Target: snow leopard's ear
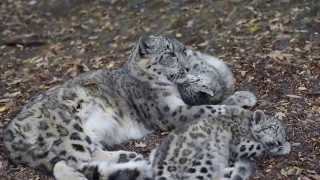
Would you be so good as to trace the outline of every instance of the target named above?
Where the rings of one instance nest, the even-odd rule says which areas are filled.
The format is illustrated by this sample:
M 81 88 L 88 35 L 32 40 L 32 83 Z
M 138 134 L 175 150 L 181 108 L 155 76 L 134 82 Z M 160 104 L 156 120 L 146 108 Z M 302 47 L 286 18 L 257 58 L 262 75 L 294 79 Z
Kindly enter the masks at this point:
M 143 57 L 152 53 L 152 45 L 156 39 L 155 40 L 154 36 L 143 36 L 139 38 L 138 45 L 138 52 L 141 58 L 142 57 Z
M 265 113 L 264 112 L 260 110 L 256 110 L 253 114 L 253 122 L 251 123 L 258 124 L 262 121 L 265 120 L 266 116 L 265 118 Z

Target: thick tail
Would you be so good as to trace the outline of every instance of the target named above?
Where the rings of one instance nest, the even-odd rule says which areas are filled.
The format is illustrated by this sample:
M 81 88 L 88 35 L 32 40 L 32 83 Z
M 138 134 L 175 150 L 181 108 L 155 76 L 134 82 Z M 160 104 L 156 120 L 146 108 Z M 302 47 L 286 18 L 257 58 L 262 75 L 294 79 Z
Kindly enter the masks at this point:
M 89 165 L 85 166 L 84 167 L 82 171 L 89 180 L 97 180 L 95 179 L 104 180 L 151 180 L 153 175 L 153 171 L 152 171 L 150 163 L 144 160 L 141 160 L 141 161 L 121 163 L 111 164 L 107 162 L 102 162 L 90 163 Z

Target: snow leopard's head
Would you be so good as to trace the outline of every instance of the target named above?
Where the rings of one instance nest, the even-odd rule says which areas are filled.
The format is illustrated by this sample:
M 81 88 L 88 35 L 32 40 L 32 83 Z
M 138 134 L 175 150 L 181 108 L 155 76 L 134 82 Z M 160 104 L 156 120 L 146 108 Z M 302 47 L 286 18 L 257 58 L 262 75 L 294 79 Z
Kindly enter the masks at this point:
M 256 141 L 260 142 L 268 152 L 269 152 L 273 155 L 284 155 L 290 153 L 291 149 L 291 146 L 287 139 L 285 128 L 281 122 L 277 117 L 273 116 L 265 115 L 263 111 L 259 110 L 258 110 L 253 113 L 253 115 L 251 123 L 251 131 Z
M 129 60 L 129 68 L 133 69 L 138 72 L 138 77 L 144 76 L 144 78 L 149 80 L 158 79 L 166 79 L 174 83 L 181 83 L 186 81 L 188 70 L 186 58 L 187 57 L 186 50 L 185 46 L 174 38 L 169 38 L 165 36 L 156 36 L 152 35 L 150 36 L 144 36 L 140 38 L 138 42 L 134 48 Z

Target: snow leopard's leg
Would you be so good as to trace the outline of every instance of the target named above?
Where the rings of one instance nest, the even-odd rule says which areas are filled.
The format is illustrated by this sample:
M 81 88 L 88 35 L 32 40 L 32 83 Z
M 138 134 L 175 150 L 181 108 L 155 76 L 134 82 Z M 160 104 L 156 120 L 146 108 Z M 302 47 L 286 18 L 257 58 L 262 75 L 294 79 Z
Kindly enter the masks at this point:
M 56 180 L 88 180 L 82 173 L 78 171 L 74 168 L 68 165 L 67 164 L 65 161 L 60 161 L 56 163 L 53 169 L 53 174 Z
M 257 101 L 256 97 L 252 92 L 248 91 L 236 91 L 234 94 L 226 98 L 221 104 L 230 105 L 234 105 L 242 107 L 254 107 L 252 106 L 256 105 Z
M 144 159 L 142 155 L 135 152 L 129 151 L 125 151 L 121 150 L 117 151 L 106 151 L 99 149 L 98 149 L 94 151 L 92 155 L 92 160 L 95 161 L 108 161 L 114 163 L 123 163 L 131 161 L 139 161 Z
M 238 179 L 244 180 L 248 180 L 251 175 L 253 174 L 254 168 L 253 164 L 251 162 L 247 161 L 246 161 L 240 160 L 242 161 L 237 161 L 232 167 L 228 167 L 224 169 L 223 176 L 222 180 L 240 180 Z
M 235 116 L 242 117 L 250 116 L 250 111 L 249 111 L 238 106 L 224 105 L 208 105 L 190 106 L 184 105 L 186 106 L 179 106 L 175 108 L 171 109 L 168 105 L 164 105 L 163 110 L 164 108 L 164 113 L 168 114 L 168 118 L 169 116 L 168 122 L 170 122 L 169 126 L 171 126 L 174 128 L 178 128 L 178 129 L 184 126 L 185 124 L 203 119 L 210 119 L 215 120 L 215 117 L 223 116 L 225 117 L 229 117 L 231 118 Z
M 113 179 L 124 180 L 151 180 L 151 179 L 153 175 L 153 171 L 149 162 L 144 160 L 141 160 L 141 161 L 121 163 L 112 163 L 105 161 L 98 161 L 92 162 L 85 164 L 81 170 L 86 176 L 89 179 L 104 179 L 109 180 Z

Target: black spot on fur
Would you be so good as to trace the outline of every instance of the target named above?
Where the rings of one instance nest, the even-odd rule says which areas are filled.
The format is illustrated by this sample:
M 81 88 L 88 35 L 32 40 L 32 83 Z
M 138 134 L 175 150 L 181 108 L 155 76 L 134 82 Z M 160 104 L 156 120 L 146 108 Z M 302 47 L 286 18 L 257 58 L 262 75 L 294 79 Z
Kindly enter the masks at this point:
M 64 150 L 60 152 L 59 155 L 64 156 L 66 155 L 66 151 Z
M 71 134 L 70 137 L 71 140 L 81 140 L 81 138 L 77 132 L 75 132 Z
M 47 130 L 49 128 L 48 124 L 44 121 L 40 121 L 39 124 L 38 128 L 41 130 Z
M 188 118 L 187 117 L 187 116 L 182 115 L 179 117 L 179 121 L 184 122 L 186 122 Z
M 195 173 L 196 171 L 196 169 L 194 168 L 189 168 L 188 171 L 190 173 Z
M 136 155 L 135 153 L 130 153 L 129 156 L 129 158 L 133 159 L 134 157 L 135 159 Z
M 207 173 L 208 171 L 206 167 L 202 167 L 200 171 L 202 173 Z
M 49 153 L 49 151 L 47 151 L 43 153 L 37 155 L 36 158 L 42 159 L 43 158 L 47 157 Z
M 193 161 L 192 164 L 192 166 L 200 166 L 201 164 L 201 162 L 199 161 Z
M 86 136 L 85 139 L 88 144 L 92 144 L 92 142 L 89 136 Z
M 249 148 L 249 151 L 253 150 L 254 146 L 255 145 L 251 145 Z
M 247 158 L 248 157 L 248 153 L 245 153 L 241 155 L 240 158 Z
M 202 180 L 205 178 L 202 176 L 196 176 L 197 179 Z
M 80 132 L 83 132 L 83 130 L 81 126 L 77 123 L 76 122 L 73 126 L 74 129 Z
M 167 170 L 170 172 L 172 172 L 176 171 L 176 167 L 174 166 L 168 166 Z
M 193 115 L 193 118 L 197 119 L 201 117 L 201 114 L 197 113 Z
M 246 149 L 245 145 L 241 145 L 240 150 L 240 152 L 242 152 L 246 150 Z
M 205 163 L 208 165 L 212 165 L 212 162 L 209 160 L 208 159 Z
M 157 176 L 161 176 L 163 173 L 162 169 L 161 171 L 160 169 L 157 173 Z
M 38 140 L 39 143 L 43 142 L 43 140 L 44 140 L 42 136 L 38 136 L 37 140 Z
M 177 113 L 175 110 L 172 114 L 173 118 L 174 117 L 178 114 Z
M 179 161 L 180 164 L 185 164 L 187 162 L 187 158 L 180 158 Z
M 46 135 L 46 137 L 53 137 L 55 135 L 53 133 L 49 132 L 47 132 Z
M 259 145 L 257 145 L 256 149 L 259 150 L 261 149 L 261 146 Z
M 68 136 L 69 132 L 66 128 L 60 125 L 57 125 L 56 128 L 60 136 Z
M 72 144 L 72 146 L 75 150 L 80 152 L 84 152 L 85 150 L 83 146 L 79 144 Z
M 250 154 L 250 158 L 253 157 L 257 156 L 256 155 L 256 152 L 252 152 L 254 153 Z
M 77 162 L 77 159 L 73 156 L 69 156 L 68 159 L 69 160 L 76 162 Z
M 53 146 L 59 146 L 63 141 L 61 139 L 57 139 L 59 140 L 55 140 L 53 143 Z
M 164 106 L 163 108 L 164 112 L 166 112 L 170 111 L 170 110 L 169 106 Z
M 167 97 L 171 95 L 171 93 L 169 92 L 163 92 L 162 95 L 163 97 Z
M 160 177 L 159 180 L 168 180 L 164 177 Z

